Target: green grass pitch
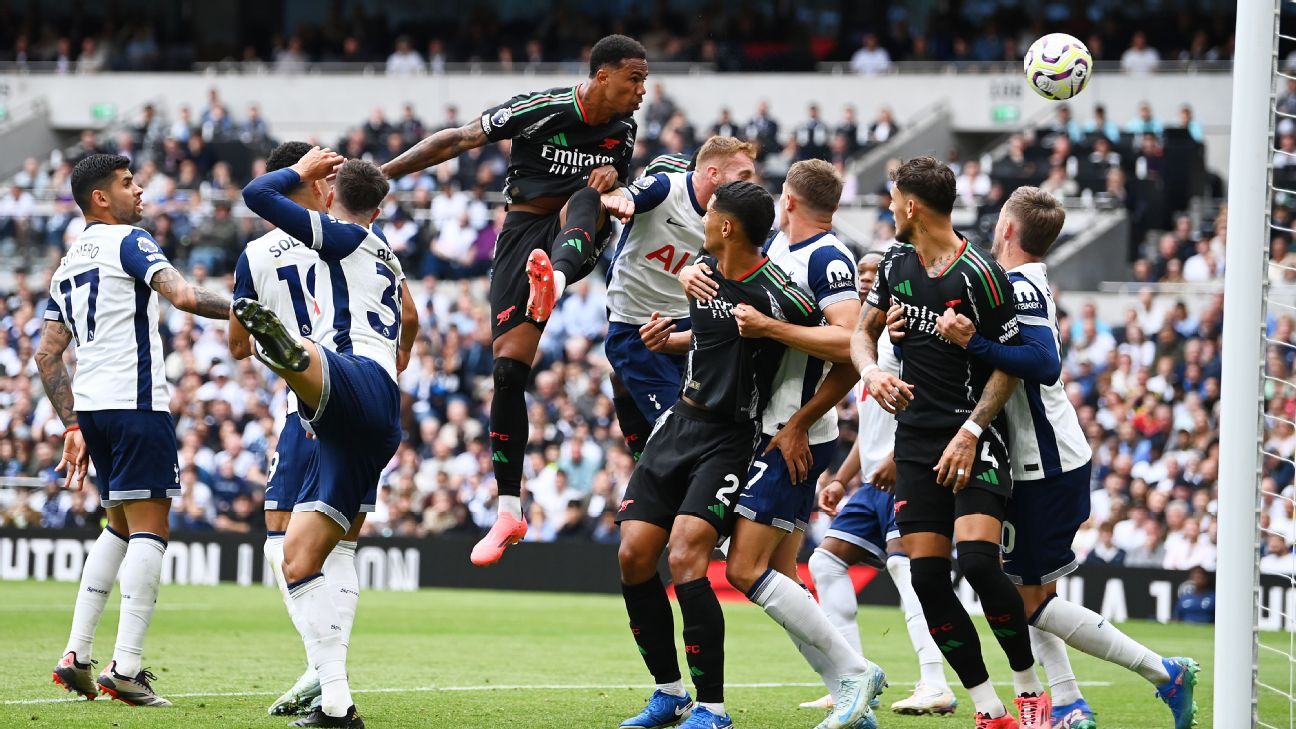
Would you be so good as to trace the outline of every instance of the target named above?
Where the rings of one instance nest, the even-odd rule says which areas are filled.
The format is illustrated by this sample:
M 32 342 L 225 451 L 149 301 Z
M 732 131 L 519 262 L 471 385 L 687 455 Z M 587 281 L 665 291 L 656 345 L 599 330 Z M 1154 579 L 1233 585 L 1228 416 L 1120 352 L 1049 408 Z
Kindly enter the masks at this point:
M 611 728 L 641 708 L 649 679 L 630 638 L 620 597 L 517 592 L 427 590 L 415 593 L 367 592 L 362 595 L 350 656 L 350 671 L 358 707 L 370 727 Z M 264 708 L 296 678 L 304 666 L 304 651 L 275 590 L 266 588 L 164 586 L 146 646 L 145 664 L 157 674 L 156 688 L 177 705 L 170 709 L 135 709 L 101 698 L 93 702 L 70 701 L 49 675 L 66 641 L 76 585 L 55 583 L 0 582 L 0 727 L 183 727 L 284 727 L 285 719 L 266 715 Z M 812 727 L 822 716 L 795 708 L 798 702 L 819 697 L 823 689 L 782 631 L 754 605 L 727 603 L 727 704 L 738 728 Z M 881 727 L 971 727 L 971 710 L 964 691 L 957 689 L 962 704 L 954 718 L 898 717 L 884 708 L 903 695 L 918 675 L 899 609 L 861 608 L 860 619 L 865 651 L 888 671 L 890 682 L 879 716 Z M 1171 727 L 1170 715 L 1145 681 L 1126 671 L 1073 652 L 1075 669 L 1104 729 Z M 1123 627 L 1165 655 L 1192 655 L 1204 665 L 1197 694 L 1200 726 L 1211 727 L 1211 628 L 1136 622 Z M 95 659 L 108 661 L 115 638 L 118 594 L 115 590 L 99 630 Z M 996 681 L 1010 676 L 997 646 L 982 633 Z M 1287 702 L 1265 702 L 1268 719 L 1286 726 Z M 1273 635 L 1272 642 L 1285 648 L 1290 636 Z M 1286 687 L 1286 658 L 1278 669 Z

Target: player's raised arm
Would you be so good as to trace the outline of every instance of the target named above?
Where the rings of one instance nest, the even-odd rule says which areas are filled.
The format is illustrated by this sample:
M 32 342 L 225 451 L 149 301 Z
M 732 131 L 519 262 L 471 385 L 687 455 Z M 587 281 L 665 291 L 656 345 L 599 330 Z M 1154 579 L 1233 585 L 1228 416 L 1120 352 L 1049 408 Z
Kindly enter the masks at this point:
M 331 150 L 315 147 L 292 166 L 262 175 L 251 181 L 243 190 L 244 202 L 252 212 L 296 238 L 318 249 L 322 235 L 322 225 L 318 223 L 318 215 L 297 203 L 288 196 L 288 192 L 301 182 L 324 179 L 335 173 L 344 160 L 342 156 Z
M 396 179 L 405 175 L 423 170 L 456 157 L 466 151 L 483 146 L 489 141 L 480 121 L 476 119 L 460 127 L 444 129 L 425 138 L 381 167 L 382 172 L 389 179 Z

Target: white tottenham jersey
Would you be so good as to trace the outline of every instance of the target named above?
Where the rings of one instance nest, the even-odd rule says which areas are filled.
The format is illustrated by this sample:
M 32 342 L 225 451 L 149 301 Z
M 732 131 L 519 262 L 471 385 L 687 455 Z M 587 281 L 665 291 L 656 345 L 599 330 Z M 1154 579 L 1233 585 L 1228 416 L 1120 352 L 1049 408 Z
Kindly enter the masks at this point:
M 1037 480 L 1078 469 L 1092 459 L 1091 450 L 1078 421 L 1077 415 L 1065 391 L 1064 383 L 1060 380 L 1050 385 L 1022 380 L 1004 408 L 1009 420 L 1009 435 L 1013 479 L 1023 481 Z M 1046 266 L 1042 263 L 1026 263 L 1007 272 L 1012 285 L 1018 322 L 1021 327 L 1046 327 L 1053 338 L 1057 353 L 1061 351 L 1056 307 L 1047 278 Z
M 861 381 L 857 388 L 859 428 L 857 443 L 860 459 L 861 477 L 866 484 L 878 468 L 893 453 L 896 428 L 896 419 L 871 397 Z M 899 375 L 899 363 L 885 327 L 877 345 L 879 368 L 893 375 Z
M 837 303 L 858 298 L 854 263 L 848 249 L 830 232 L 824 232 L 795 244 L 789 244 L 786 234 L 780 233 L 771 240 L 766 249 L 767 256 L 799 287 L 812 295 L 821 311 Z M 826 375 L 829 365 L 824 361 L 788 346 L 775 377 L 772 394 L 762 420 L 762 432 L 772 436 L 813 396 Z M 838 436 L 836 409 L 832 408 L 810 427 L 808 437 L 811 445 L 834 441 Z
M 691 184 L 693 172 L 685 173 L 660 173 L 638 179 L 627 190 L 635 204 L 635 214 L 623 228 L 608 276 L 607 300 L 610 321 L 638 325 L 648 323 L 654 310 L 671 319 L 685 319 L 690 315 L 688 302 L 676 277 L 683 267 L 692 263 L 702 250 L 704 232 L 702 220 L 705 210 L 697 201 Z
M 327 307 L 332 301 L 328 275 L 319 276 L 319 255 L 313 248 L 283 231 L 276 229 L 248 243 L 236 265 L 234 279 L 234 298 L 251 298 L 272 309 L 288 329 L 312 341 L 322 322 L 332 322 L 333 312 Z M 297 412 L 297 396 L 289 390 L 287 406 L 289 414 Z
M 169 411 L 170 391 L 165 377 L 163 349 L 158 326 L 158 297 L 149 284 L 155 272 L 172 266 L 148 232 L 134 226 L 91 223 L 80 235 L 53 274 L 45 319 L 64 323 L 75 337 L 77 366 L 73 379 L 74 408 L 79 411 L 122 410 Z
M 328 278 L 329 300 L 320 306 L 333 314 L 312 324 L 314 342 L 340 354 L 351 354 L 372 359 L 383 367 L 392 379 L 396 380 L 396 355 L 401 326 L 402 298 L 401 283 L 405 278 L 400 264 L 377 227 L 369 228 L 306 209 L 286 197 L 285 192 L 298 184 L 301 178 L 290 167 L 260 176 L 243 189 L 245 202 L 252 211 L 317 251 L 321 262 L 317 278 Z

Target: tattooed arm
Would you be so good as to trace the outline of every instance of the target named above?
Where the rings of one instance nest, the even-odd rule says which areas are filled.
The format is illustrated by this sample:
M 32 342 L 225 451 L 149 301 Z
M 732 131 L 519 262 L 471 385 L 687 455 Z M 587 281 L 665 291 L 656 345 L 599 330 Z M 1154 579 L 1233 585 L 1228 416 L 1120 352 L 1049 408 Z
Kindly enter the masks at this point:
M 851 359 L 855 369 L 862 373 L 862 378 L 870 396 L 874 398 L 883 409 L 892 414 L 905 409 L 914 396 L 912 386 L 879 367 L 877 363 L 877 345 L 878 339 L 886 325 L 886 314 L 884 310 L 866 303 L 851 340 Z
M 71 332 L 63 323 L 55 321 L 46 321 L 42 329 L 39 346 L 35 356 L 36 364 L 47 396 L 63 424 L 68 427 L 75 426 L 78 422 L 75 410 L 71 379 L 63 362 L 63 355 L 72 338 Z
M 483 146 L 488 140 L 480 120 L 475 119 L 462 127 L 445 129 L 428 136 L 394 159 L 382 166 L 382 172 L 388 179 L 395 179 L 410 173 L 422 170 L 453 158 L 466 151 Z
M 151 287 L 178 308 L 187 312 L 210 319 L 226 319 L 230 314 L 231 302 L 228 297 L 189 284 L 177 270 L 167 266 L 155 273 L 150 282 Z
M 937 481 L 943 485 L 952 487 L 955 493 L 961 491 L 970 479 L 979 439 L 965 428 L 960 428 L 945 449 L 937 466 Z M 997 369 L 989 379 L 969 419 L 982 429 L 986 428 L 1007 402 L 1018 383 L 1019 379 Z
M 82 488 L 88 469 L 89 457 L 83 436 L 80 431 L 72 389 L 72 381 L 63 362 L 63 355 L 72 338 L 71 332 L 63 323 L 56 321 L 46 321 L 43 327 L 39 346 L 35 356 L 36 363 L 45 392 L 65 428 L 63 455 L 55 471 L 67 470 L 67 484 L 69 488 L 75 483 L 77 489 Z

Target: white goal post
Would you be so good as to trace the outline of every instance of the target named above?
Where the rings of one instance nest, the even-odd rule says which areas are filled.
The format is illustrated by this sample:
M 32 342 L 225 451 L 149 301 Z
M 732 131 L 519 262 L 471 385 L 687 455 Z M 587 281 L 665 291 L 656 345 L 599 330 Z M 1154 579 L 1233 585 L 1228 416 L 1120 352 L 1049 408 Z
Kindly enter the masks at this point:
M 1223 335 L 1218 508 L 1219 514 L 1213 716 L 1215 729 L 1236 729 L 1257 724 L 1258 521 L 1264 330 L 1265 322 L 1265 279 L 1271 208 L 1270 174 L 1272 151 L 1279 7 L 1275 0 L 1244 0 L 1237 5 L 1236 48 L 1233 69 L 1227 241 Z

